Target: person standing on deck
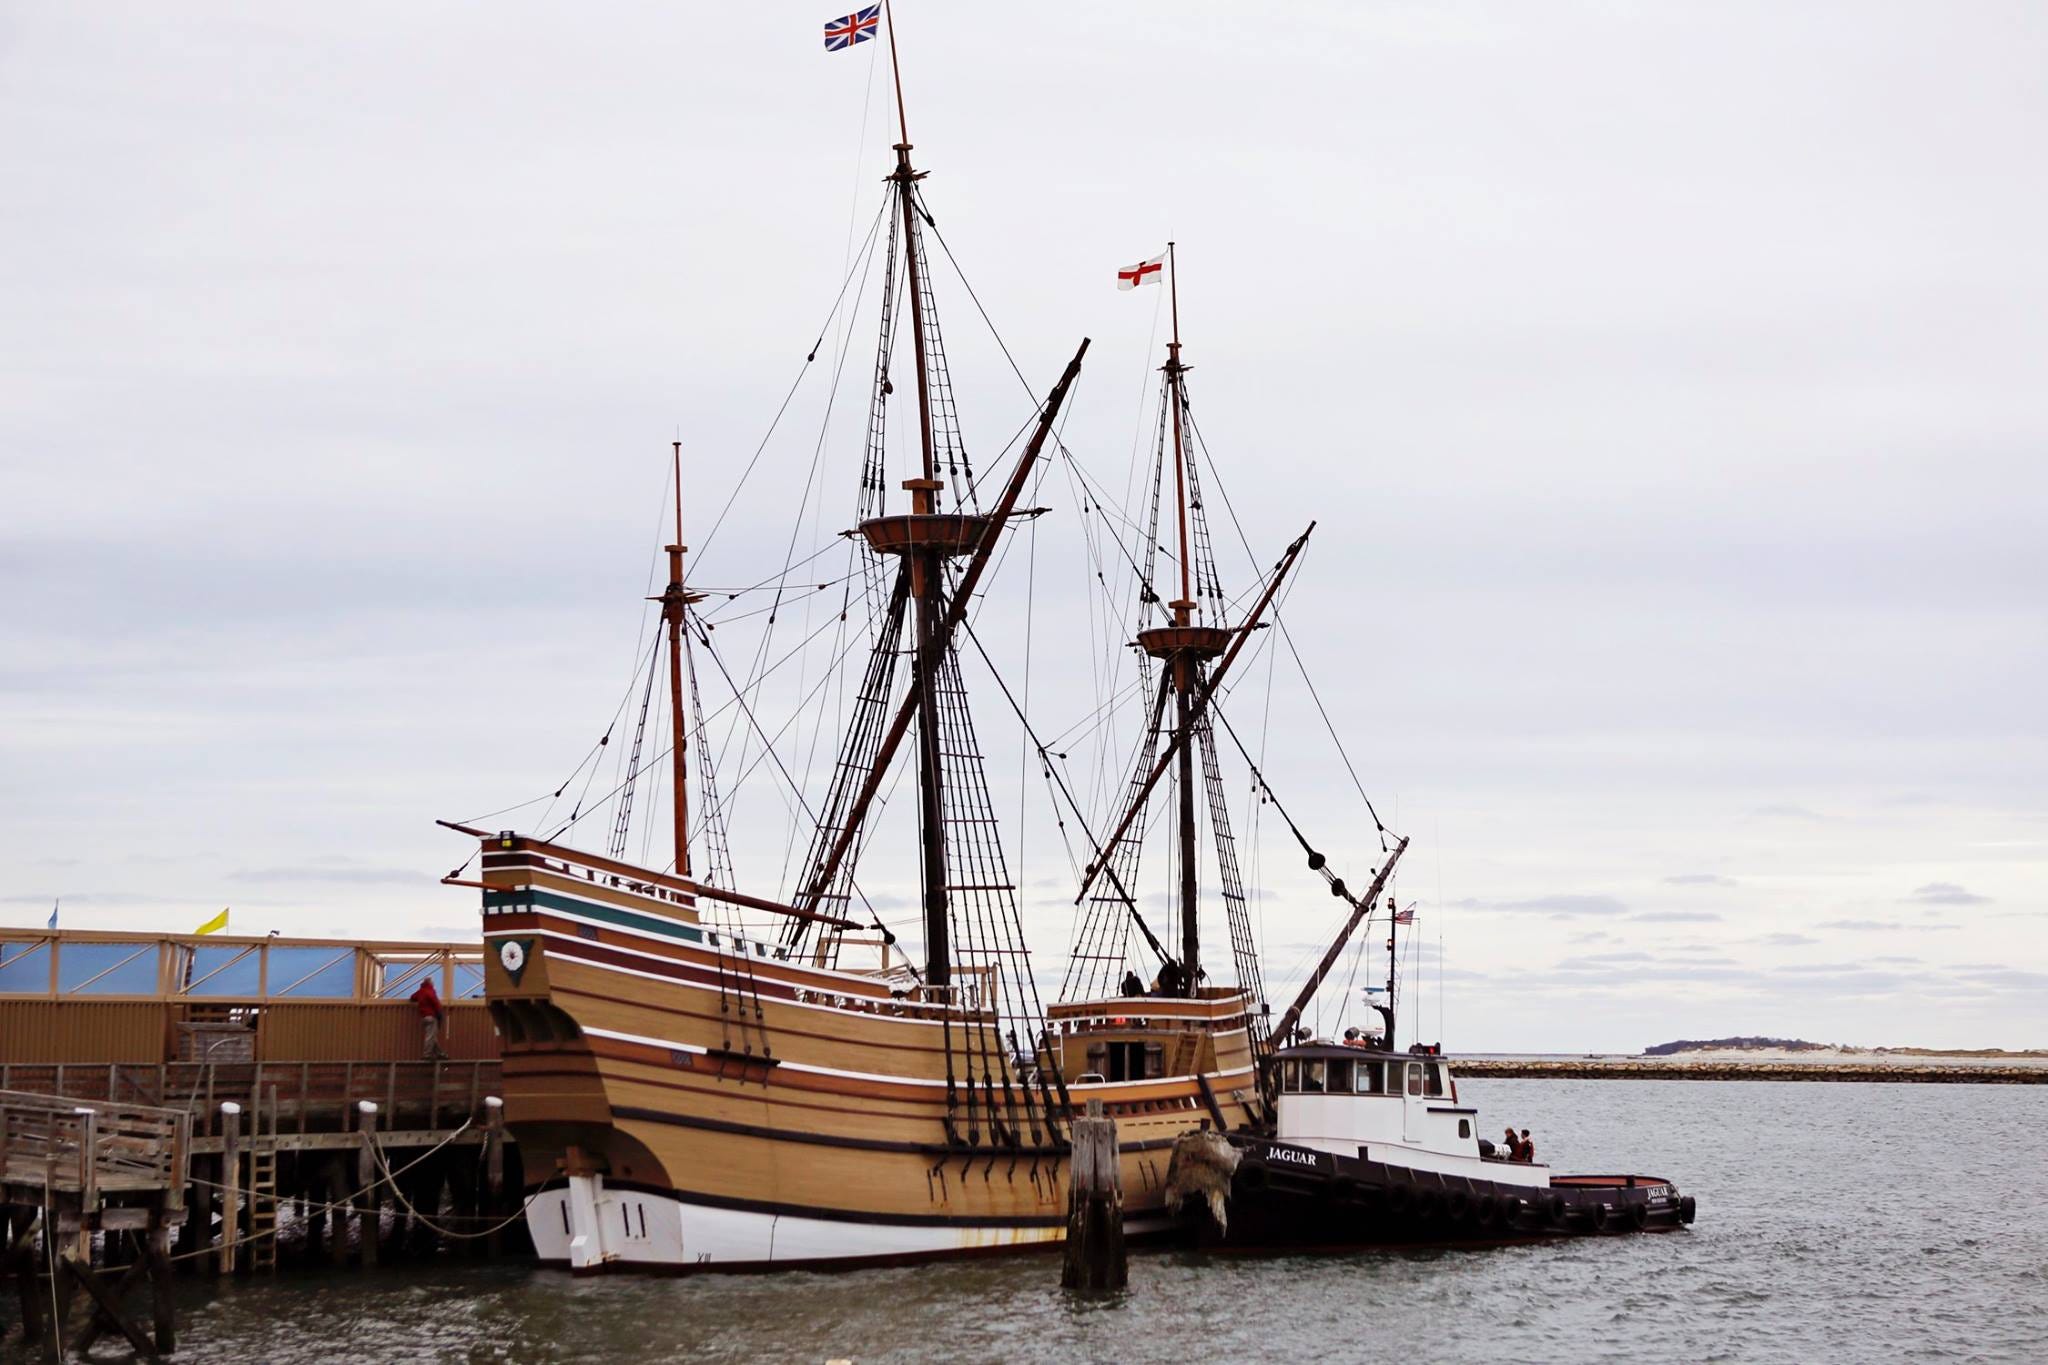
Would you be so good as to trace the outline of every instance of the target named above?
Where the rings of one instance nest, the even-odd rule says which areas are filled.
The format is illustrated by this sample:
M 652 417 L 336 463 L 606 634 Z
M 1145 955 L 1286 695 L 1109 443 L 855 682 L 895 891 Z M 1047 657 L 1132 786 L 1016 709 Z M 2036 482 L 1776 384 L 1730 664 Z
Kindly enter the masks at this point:
M 439 1040 L 446 1013 L 430 976 L 425 978 L 410 998 L 419 1010 L 423 1029 L 423 1060 L 445 1060 L 447 1055 Z
M 1534 1162 L 1536 1149 L 1529 1129 L 1525 1128 L 1521 1130 L 1521 1150 L 1519 1160 L 1530 1163 Z

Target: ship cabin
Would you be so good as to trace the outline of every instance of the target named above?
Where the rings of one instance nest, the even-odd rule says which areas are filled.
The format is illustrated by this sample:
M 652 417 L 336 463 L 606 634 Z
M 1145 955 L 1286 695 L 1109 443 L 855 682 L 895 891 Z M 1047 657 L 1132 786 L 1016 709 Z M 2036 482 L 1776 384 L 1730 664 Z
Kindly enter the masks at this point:
M 1440 1053 L 1384 1051 L 1378 1037 L 1368 1035 L 1358 1043 L 1318 1040 L 1277 1050 L 1269 1060 L 1277 1106 L 1276 1138 L 1282 1142 L 1341 1155 L 1449 1171 L 1483 1160 L 1489 1168 L 1488 1179 L 1513 1180 L 1526 1171 L 1532 1184 L 1547 1179 L 1547 1167 L 1509 1162 L 1480 1143 L 1478 1110 L 1461 1104 L 1450 1065 Z
M 1218 1078 L 1217 1090 L 1254 1091 L 1249 1026 L 1250 997 L 1237 988 L 1205 987 L 1194 997 L 1141 995 L 1058 1002 L 1047 1008 L 1048 1042 L 1057 1052 L 1062 1073 L 1072 1082 L 1086 1084 L 1131 1082 L 1205 1074 Z

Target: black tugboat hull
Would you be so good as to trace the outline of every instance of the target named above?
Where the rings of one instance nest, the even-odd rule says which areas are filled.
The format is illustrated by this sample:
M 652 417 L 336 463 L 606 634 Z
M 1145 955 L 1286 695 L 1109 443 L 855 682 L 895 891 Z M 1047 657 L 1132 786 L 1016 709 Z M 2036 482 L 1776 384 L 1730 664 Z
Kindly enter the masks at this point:
M 1421 1245 L 1492 1245 L 1570 1237 L 1676 1230 L 1692 1221 L 1694 1203 L 1667 1180 L 1643 1176 L 1558 1176 L 1546 1187 L 1460 1176 L 1333 1154 L 1263 1139 L 1231 1139 L 1241 1155 L 1227 1197 L 1225 1225 L 1220 1227 L 1202 1199 L 1188 1199 L 1181 1208 L 1182 1225 L 1199 1246 L 1217 1249 L 1263 1250 Z

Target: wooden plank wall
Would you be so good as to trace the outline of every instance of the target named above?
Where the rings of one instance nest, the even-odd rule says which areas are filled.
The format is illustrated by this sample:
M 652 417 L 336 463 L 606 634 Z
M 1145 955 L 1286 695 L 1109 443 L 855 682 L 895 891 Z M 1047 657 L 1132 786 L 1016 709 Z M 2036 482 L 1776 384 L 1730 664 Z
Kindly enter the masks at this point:
M 284 1002 L 108 1000 L 0 997 L 0 1063 L 159 1063 L 174 1060 L 176 1024 L 195 1004 L 208 1008 L 245 1005 L 258 1010 L 255 1059 L 266 1062 L 307 1061 L 410 1061 L 421 1057 L 421 1027 L 416 1008 L 407 1000 L 355 1000 Z M 500 1053 L 486 1005 L 480 1001 L 445 1002 L 447 1021 L 442 1042 L 451 1059 L 495 1059 Z

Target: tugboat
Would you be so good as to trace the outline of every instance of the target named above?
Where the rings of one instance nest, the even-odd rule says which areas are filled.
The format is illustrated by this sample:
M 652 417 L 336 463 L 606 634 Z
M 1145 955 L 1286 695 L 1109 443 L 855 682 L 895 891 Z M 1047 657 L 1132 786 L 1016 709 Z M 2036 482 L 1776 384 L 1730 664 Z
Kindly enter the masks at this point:
M 1344 1040 L 1315 1039 L 1274 1049 L 1261 1076 L 1274 1113 L 1271 1124 L 1223 1133 L 1205 1128 L 1178 1139 L 1169 1169 L 1166 1205 L 1197 1246 L 1232 1249 L 1333 1248 L 1412 1244 L 1496 1244 L 1563 1237 L 1675 1230 L 1694 1221 L 1697 1202 L 1665 1177 L 1635 1174 L 1558 1175 L 1523 1151 L 1505 1152 L 1478 1134 L 1478 1110 L 1460 1103 L 1456 1080 L 1440 1046 L 1416 1045 L 1404 1053 L 1393 1048 L 1395 927 L 1404 921 L 1390 899 L 1388 1004 L 1374 1006 L 1382 1020 L 1348 1031 Z M 1342 937 L 1277 1028 L 1276 1037 L 1291 1029 L 1344 942 Z

